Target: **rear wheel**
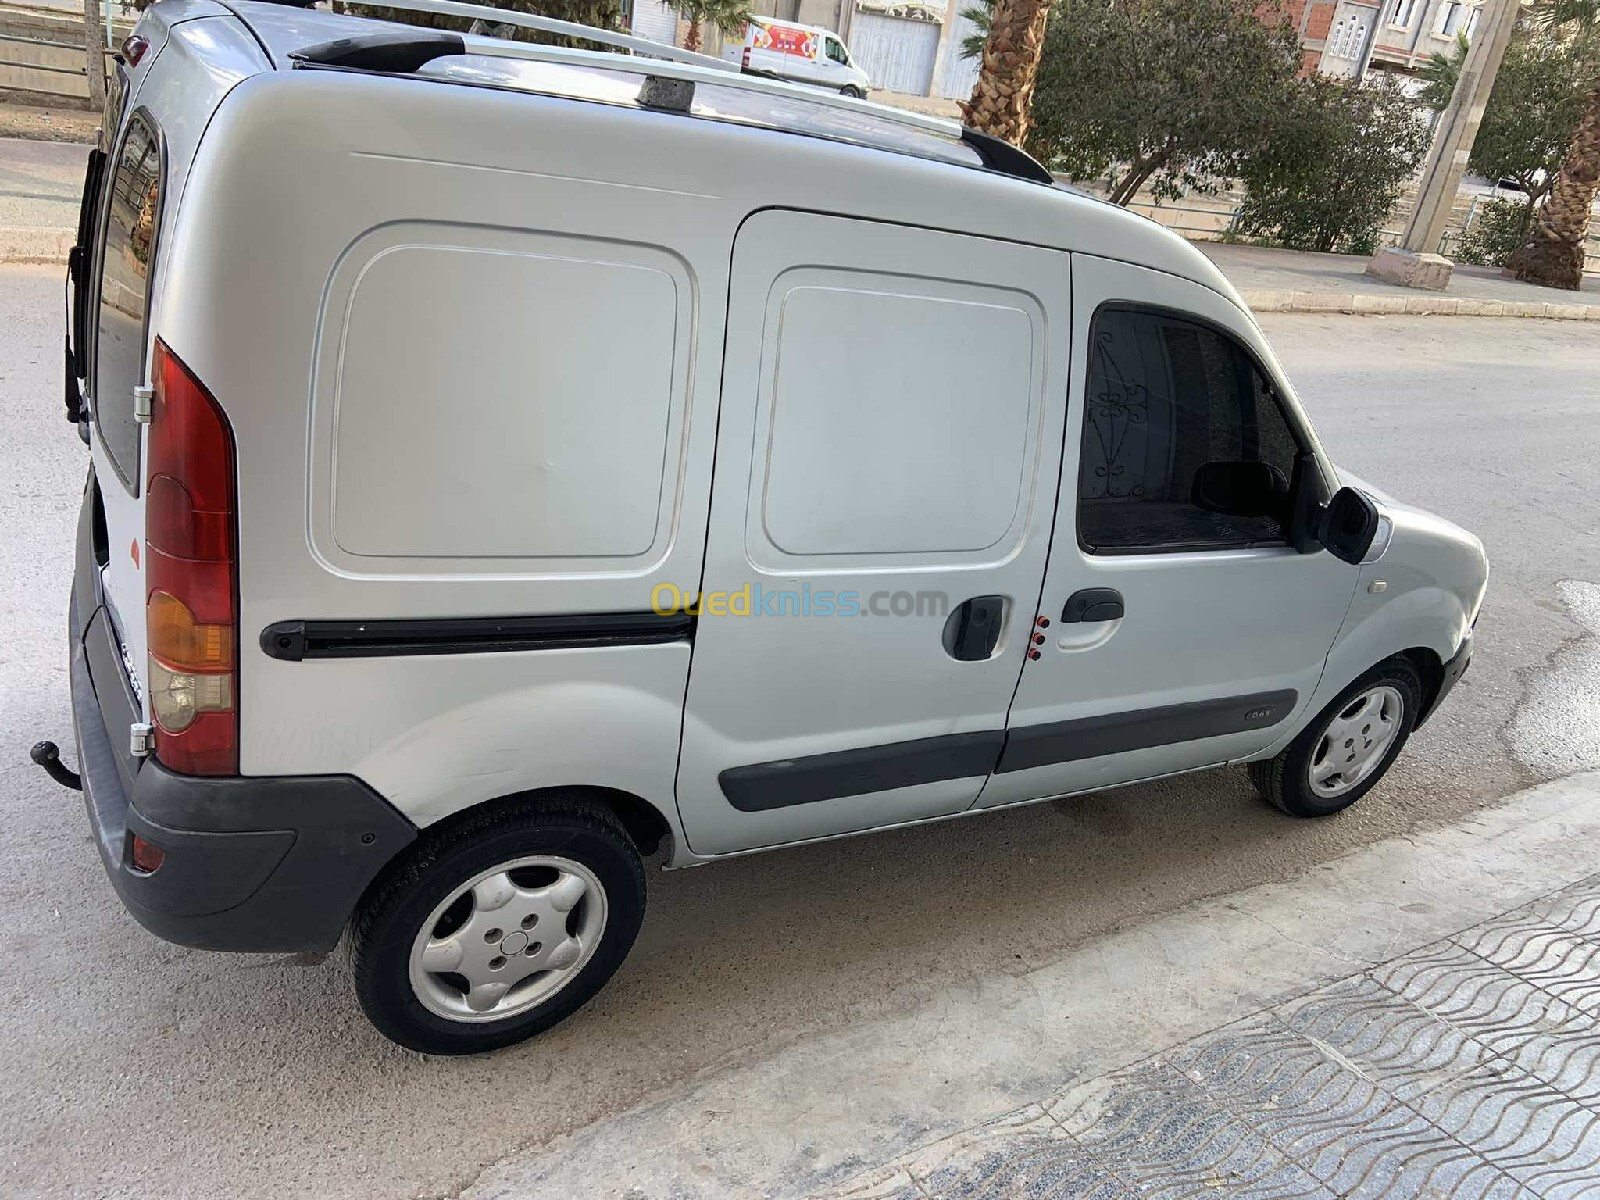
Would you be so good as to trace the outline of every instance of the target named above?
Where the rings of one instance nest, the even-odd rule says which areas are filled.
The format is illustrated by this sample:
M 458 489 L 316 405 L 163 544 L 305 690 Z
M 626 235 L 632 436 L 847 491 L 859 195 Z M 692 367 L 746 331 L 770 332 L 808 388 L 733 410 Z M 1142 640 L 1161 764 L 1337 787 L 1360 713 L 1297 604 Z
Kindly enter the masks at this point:
M 599 991 L 627 956 L 642 919 L 645 896 L 642 862 L 626 834 L 605 808 L 578 799 L 543 801 L 467 819 L 425 835 L 401 861 L 391 866 L 363 899 L 350 929 L 351 959 L 358 999 L 372 1023 L 389 1038 L 411 1049 L 434 1054 L 466 1054 L 498 1048 L 538 1034 L 568 1016 Z
M 1394 658 L 1380 664 L 1346 689 L 1275 759 L 1249 764 L 1251 780 L 1265 799 L 1286 813 L 1299 817 L 1326 817 L 1349 807 L 1375 786 L 1396 759 L 1414 727 L 1420 708 L 1422 685 L 1415 667 L 1405 658 Z

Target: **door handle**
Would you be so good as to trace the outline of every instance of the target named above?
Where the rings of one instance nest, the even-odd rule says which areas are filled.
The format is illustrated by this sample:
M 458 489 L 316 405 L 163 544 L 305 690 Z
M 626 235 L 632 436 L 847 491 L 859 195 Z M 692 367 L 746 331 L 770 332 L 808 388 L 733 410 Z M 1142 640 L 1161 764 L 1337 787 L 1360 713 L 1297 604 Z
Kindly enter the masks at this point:
M 1120 592 L 1111 588 L 1086 588 L 1075 593 L 1067 600 L 1061 616 L 1061 623 L 1083 623 L 1112 621 L 1122 619 L 1125 614 L 1124 600 Z
M 1004 624 L 1005 598 L 997 595 L 975 597 L 964 602 L 955 609 L 945 623 L 942 640 L 946 652 L 957 661 L 983 661 L 993 656 Z

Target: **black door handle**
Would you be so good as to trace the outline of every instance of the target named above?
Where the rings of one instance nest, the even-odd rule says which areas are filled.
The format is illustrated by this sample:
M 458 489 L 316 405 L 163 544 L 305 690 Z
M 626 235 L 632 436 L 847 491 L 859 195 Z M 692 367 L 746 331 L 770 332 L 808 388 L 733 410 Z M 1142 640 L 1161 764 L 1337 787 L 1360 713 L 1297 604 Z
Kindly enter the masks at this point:
M 943 632 L 943 645 L 948 655 L 959 661 L 981 661 L 992 657 L 1004 623 L 1005 598 L 995 595 L 975 597 L 964 602 L 951 613 L 945 624 Z
M 1124 601 L 1120 592 L 1111 588 L 1088 588 L 1076 592 L 1067 600 L 1061 616 L 1061 623 L 1080 623 L 1119 620 L 1125 615 Z

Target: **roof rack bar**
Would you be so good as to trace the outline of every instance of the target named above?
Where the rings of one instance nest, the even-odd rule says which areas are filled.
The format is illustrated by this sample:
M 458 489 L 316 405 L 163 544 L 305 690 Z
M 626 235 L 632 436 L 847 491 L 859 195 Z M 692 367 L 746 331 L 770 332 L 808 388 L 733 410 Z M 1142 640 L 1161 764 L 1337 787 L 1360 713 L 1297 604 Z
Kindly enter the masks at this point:
M 726 73 L 738 73 L 739 66 L 717 58 L 651 40 L 583 24 L 457 0 L 383 0 L 384 7 L 405 11 L 415 11 L 480 20 L 497 24 L 507 24 L 538 31 L 607 45 L 664 60 L 678 62 Z
M 877 118 L 946 137 L 961 138 L 962 125 L 948 119 L 848 97 L 812 86 L 788 83 L 766 75 L 746 74 L 723 63 L 718 70 L 708 71 L 695 64 L 667 61 L 645 62 L 640 59 L 593 51 L 511 41 L 480 35 L 466 34 L 462 37 L 469 52 L 574 66 L 629 71 L 640 74 L 698 82 L 765 95 L 787 95 L 814 105 Z M 427 0 L 442 3 L 448 0 Z
M 615 53 L 527 43 L 482 34 L 442 35 L 437 38 L 350 38 L 319 45 L 292 56 L 300 66 L 331 66 L 411 74 L 435 58 L 457 53 L 443 38 L 459 36 L 464 50 L 490 55 L 597 68 L 622 69 L 664 80 L 699 82 L 761 94 L 788 94 L 817 106 L 869 116 L 963 141 L 977 153 L 983 165 L 994 171 L 1037 183 L 1054 184 L 1052 174 L 1022 149 L 944 118 L 848 97 L 820 88 L 789 83 L 766 75 L 748 74 L 730 62 L 653 41 L 582 24 L 456 0 L 384 0 L 385 7 L 507 24 L 608 45 L 658 60 L 647 64 Z M 653 103 L 640 96 L 645 105 L 686 112 L 691 94 L 673 90 L 670 104 Z M 407 56 L 416 56 L 414 66 L 406 63 Z M 650 92 L 655 101 L 667 94 Z

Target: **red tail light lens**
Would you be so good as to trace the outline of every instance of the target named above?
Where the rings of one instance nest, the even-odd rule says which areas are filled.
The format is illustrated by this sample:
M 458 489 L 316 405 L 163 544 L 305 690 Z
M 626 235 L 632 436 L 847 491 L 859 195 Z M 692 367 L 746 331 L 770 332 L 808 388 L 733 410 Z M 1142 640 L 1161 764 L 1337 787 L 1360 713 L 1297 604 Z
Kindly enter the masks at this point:
M 135 35 L 129 35 L 121 45 L 121 54 L 126 64 L 130 67 L 137 66 L 148 49 L 148 42 L 145 38 Z
M 230 426 L 215 399 L 159 338 L 155 345 L 146 499 L 146 564 L 149 683 L 157 759 L 172 770 L 197 775 L 233 775 L 238 769 L 236 694 L 236 484 L 234 444 Z

